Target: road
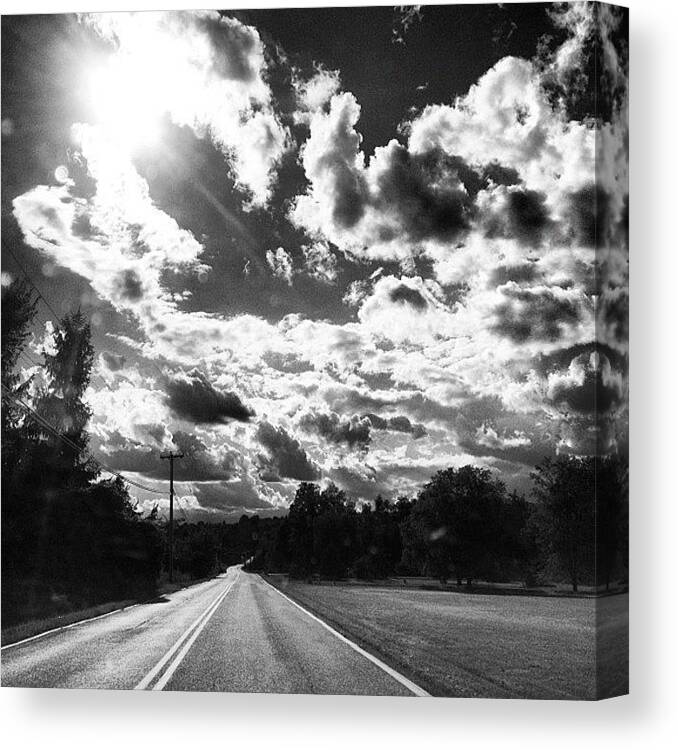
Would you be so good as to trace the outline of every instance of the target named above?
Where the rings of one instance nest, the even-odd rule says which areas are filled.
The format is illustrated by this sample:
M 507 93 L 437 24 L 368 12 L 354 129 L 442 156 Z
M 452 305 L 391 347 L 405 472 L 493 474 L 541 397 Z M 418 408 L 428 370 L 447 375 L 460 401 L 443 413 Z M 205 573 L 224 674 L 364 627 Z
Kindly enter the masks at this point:
M 347 640 L 256 575 L 247 573 L 235 566 L 217 578 L 129 608 L 2 649 L 2 686 L 24 687 L 97 688 L 317 694 L 400 695 L 424 694 L 418 687 Z

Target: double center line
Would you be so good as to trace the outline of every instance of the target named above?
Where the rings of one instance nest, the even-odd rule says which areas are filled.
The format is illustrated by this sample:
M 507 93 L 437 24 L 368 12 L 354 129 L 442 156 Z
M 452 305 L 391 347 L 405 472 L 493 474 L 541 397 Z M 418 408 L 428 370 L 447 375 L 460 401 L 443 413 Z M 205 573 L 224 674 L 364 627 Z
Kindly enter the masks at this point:
M 201 632 L 239 578 L 240 569 L 231 582 L 208 606 L 202 613 L 189 627 L 143 679 L 133 689 L 142 690 L 150 689 L 156 691 L 163 690 Z M 150 687 L 159 674 L 159 679 Z

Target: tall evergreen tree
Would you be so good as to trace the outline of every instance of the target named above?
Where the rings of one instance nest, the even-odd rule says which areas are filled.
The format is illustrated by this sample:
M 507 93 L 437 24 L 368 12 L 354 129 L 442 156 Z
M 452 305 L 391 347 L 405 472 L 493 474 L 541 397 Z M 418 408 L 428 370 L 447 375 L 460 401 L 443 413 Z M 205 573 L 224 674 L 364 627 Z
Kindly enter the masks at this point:
M 36 411 L 66 439 L 61 439 L 38 425 L 33 428 L 40 433 L 49 449 L 43 459 L 59 486 L 84 487 L 97 475 L 97 469 L 87 454 L 88 435 L 85 429 L 92 412 L 84 400 L 84 395 L 90 379 L 94 356 L 89 322 L 83 313 L 79 310 L 62 318 L 59 329 L 54 333 L 54 347 L 52 353 L 45 353 L 45 368 L 47 384 L 40 392 L 35 401 Z
M 10 284 L 2 287 L 1 346 L 2 417 L 3 457 L 3 477 L 13 462 L 10 457 L 16 438 L 12 431 L 17 429 L 22 417 L 22 410 L 13 403 L 13 397 L 23 397 L 27 389 L 28 382 L 21 383 L 20 378 L 16 370 L 19 358 L 24 350 L 37 309 L 37 302 L 29 286 L 21 280 L 13 280 Z

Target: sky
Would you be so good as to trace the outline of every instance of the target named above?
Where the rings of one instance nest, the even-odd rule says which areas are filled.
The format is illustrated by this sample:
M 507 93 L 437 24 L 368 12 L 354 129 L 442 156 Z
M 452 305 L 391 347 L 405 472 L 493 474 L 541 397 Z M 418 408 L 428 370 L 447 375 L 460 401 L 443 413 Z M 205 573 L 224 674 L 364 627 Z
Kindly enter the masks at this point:
M 627 19 L 608 6 L 525 4 L 16 16 L 2 18 L 2 284 L 26 271 L 44 297 L 22 367 L 37 389 L 41 382 L 39 359 L 52 346 L 55 318 L 79 306 L 91 319 L 96 358 L 87 400 L 91 408 L 90 449 L 106 465 L 157 492 L 166 492 L 168 467 L 158 454 L 172 448 L 186 455 L 174 465 L 181 514 L 192 520 L 219 521 L 284 513 L 301 481 L 334 482 L 357 501 L 413 496 L 438 470 L 470 464 L 489 467 L 512 489 L 529 493 L 531 469 L 547 456 L 625 453 L 628 439 L 628 174 Z M 130 487 L 141 508 L 167 505 L 165 496 Z

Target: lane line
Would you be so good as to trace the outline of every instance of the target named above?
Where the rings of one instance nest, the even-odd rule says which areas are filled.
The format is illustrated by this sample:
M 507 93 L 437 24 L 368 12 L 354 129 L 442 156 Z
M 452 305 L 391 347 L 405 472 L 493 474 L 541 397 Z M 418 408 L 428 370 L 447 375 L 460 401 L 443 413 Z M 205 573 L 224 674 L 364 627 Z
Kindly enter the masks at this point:
M 152 603 L 152 598 L 151 600 L 140 602 L 116 609 L 106 613 L 81 620 L 76 621 L 67 625 L 59 626 L 23 639 L 18 641 L 0 646 L 0 652 L 44 637 L 67 629 L 74 628 L 81 625 L 98 620 L 123 612 L 128 612 L 137 607 Z
M 140 602 L 135 604 L 113 610 L 109 612 L 96 616 L 65 625 L 56 627 L 21 640 L 0 646 L 0 651 L 2 651 L 39 639 L 48 635 L 79 626 L 93 621 L 102 619 L 121 612 L 127 612 L 134 608 L 148 602 Z
M 235 577 L 224 591 L 220 592 L 217 596 L 187 629 L 150 671 L 134 688 L 136 690 L 145 690 L 189 637 L 194 630 L 200 626 L 204 618 L 209 619 L 214 610 L 223 600 L 239 576 L 239 570 Z
M 231 583 L 220 598 L 214 605 L 207 615 L 203 619 L 198 627 L 194 630 L 192 635 L 162 676 L 156 683 L 152 689 L 154 691 L 162 691 L 171 678 L 206 625 L 239 578 L 239 574 Z
M 415 696 L 422 697 L 432 697 L 431 694 L 368 652 L 333 628 L 321 619 L 289 597 L 283 593 L 277 588 L 260 576 L 261 580 L 278 594 L 319 624 L 328 631 L 355 651 L 367 659 L 402 685 L 412 692 Z

